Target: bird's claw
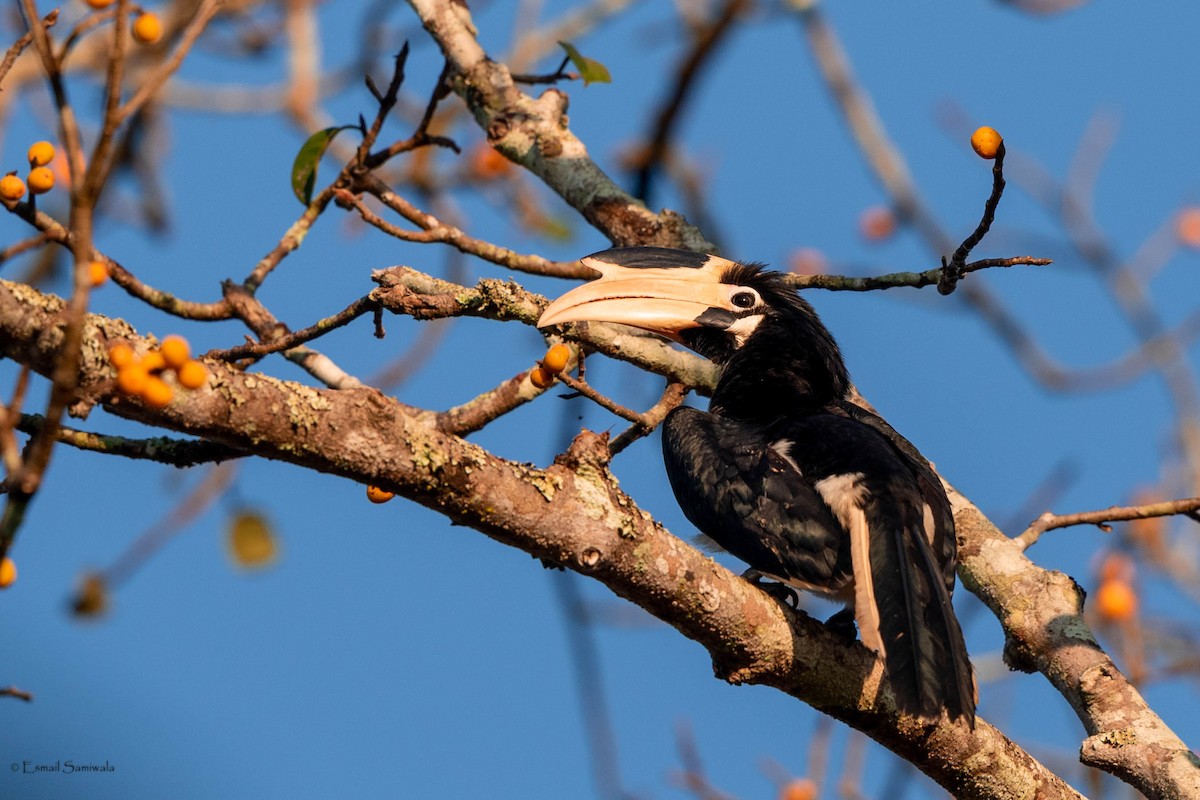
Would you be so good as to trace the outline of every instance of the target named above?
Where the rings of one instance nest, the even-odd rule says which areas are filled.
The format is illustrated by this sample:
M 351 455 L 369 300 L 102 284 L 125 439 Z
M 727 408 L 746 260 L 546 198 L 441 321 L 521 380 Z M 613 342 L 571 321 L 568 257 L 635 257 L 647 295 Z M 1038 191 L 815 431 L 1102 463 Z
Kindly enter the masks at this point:
M 765 575 L 754 569 L 748 569 L 742 574 L 743 578 L 788 607 L 794 609 L 799 608 L 799 593 L 793 588 L 785 584 L 772 580 L 767 580 Z
M 853 610 L 844 608 L 834 614 L 828 619 L 825 622 L 826 627 L 835 634 L 852 642 L 857 638 L 857 634 Z

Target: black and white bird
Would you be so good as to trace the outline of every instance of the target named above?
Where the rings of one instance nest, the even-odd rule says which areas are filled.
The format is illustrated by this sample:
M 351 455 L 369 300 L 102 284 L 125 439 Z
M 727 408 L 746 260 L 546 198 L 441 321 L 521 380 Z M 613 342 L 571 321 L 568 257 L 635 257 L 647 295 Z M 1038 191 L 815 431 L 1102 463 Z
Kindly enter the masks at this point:
M 951 505 L 926 459 L 885 421 L 850 401 L 851 382 L 836 342 L 811 307 L 774 271 L 713 256 L 665 248 L 634 247 L 602 251 L 580 260 L 600 276 L 554 300 L 539 320 L 540 327 L 582 320 L 622 323 L 661 335 L 689 347 L 723 368 L 707 412 L 682 406 L 666 417 L 662 436 L 666 470 L 681 508 L 700 532 L 752 567 L 750 572 L 842 602 L 853 614 L 862 642 L 882 657 L 899 709 L 931 720 L 945 713 L 974 725 L 976 689 L 961 630 L 951 604 L 957 560 Z

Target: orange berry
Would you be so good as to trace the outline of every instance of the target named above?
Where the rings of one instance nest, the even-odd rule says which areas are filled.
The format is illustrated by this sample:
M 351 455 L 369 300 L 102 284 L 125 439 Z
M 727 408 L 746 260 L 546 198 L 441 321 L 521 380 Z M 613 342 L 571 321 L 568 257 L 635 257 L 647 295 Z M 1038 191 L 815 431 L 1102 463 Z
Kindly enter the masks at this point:
M 118 369 L 117 384 L 120 391 L 127 396 L 140 396 L 145 388 L 150 376 L 144 366 L 139 362 L 132 362 Z
M 108 357 L 111 364 L 118 369 L 122 369 L 134 362 L 135 358 L 135 353 L 132 347 L 126 342 L 118 342 L 109 348 L 108 353 Z
M 1133 588 L 1123 580 L 1118 579 L 1104 581 L 1096 592 L 1095 607 L 1102 618 L 1107 621 L 1118 622 L 1127 621 L 1133 617 L 1137 609 L 1137 596 Z
M 991 127 L 984 126 L 977 129 L 971 136 L 971 145 L 975 152 L 984 159 L 995 159 L 1003 140 L 999 133 Z
M 561 373 L 568 364 L 571 353 L 570 349 L 567 345 L 559 343 L 551 346 L 541 362 L 541 367 L 545 370 L 553 374 Z
M 778 800 L 816 800 L 818 793 L 816 783 L 812 780 L 808 778 L 798 778 L 790 781 L 782 786 L 778 796 Z
M 1200 207 L 1193 206 L 1182 209 L 1179 213 L 1176 224 L 1177 237 L 1182 244 L 1192 248 L 1200 248 Z
M 106 264 L 102 261 L 91 261 L 88 266 L 89 276 L 89 281 L 93 287 L 98 287 L 105 283 L 109 277 L 109 273 Z
M 158 15 L 152 12 L 144 12 L 135 19 L 132 26 L 132 36 L 138 43 L 149 45 L 157 43 L 163 35 L 163 28 L 162 23 Z
M 6 200 L 13 201 L 20 200 L 25 194 L 26 190 L 26 186 L 23 180 L 13 174 L 10 174 L 0 178 L 0 197 Z
M 0 589 L 6 589 L 14 583 L 17 578 L 17 569 L 12 559 L 6 556 L 0 563 Z
M 29 189 L 32 194 L 42 194 L 48 192 L 54 187 L 55 181 L 54 173 L 48 167 L 40 166 L 31 170 L 28 176 L 28 183 Z
M 140 361 L 141 366 L 148 372 L 154 372 L 162 370 L 166 365 L 166 361 L 161 351 L 157 350 L 151 350 L 144 355 Z
M 179 385 L 190 390 L 199 389 L 207 383 L 208 375 L 207 369 L 200 361 L 190 360 L 177 368 L 176 375 Z
M 540 389 L 547 389 L 555 383 L 555 375 L 541 366 L 537 366 L 530 370 L 529 375 L 530 382 L 536 387 Z
M 860 215 L 859 222 L 860 233 L 864 239 L 870 242 L 880 242 L 892 236 L 896 232 L 897 222 L 894 213 L 888 208 L 881 206 L 876 206 L 867 209 Z
M 31 166 L 36 167 L 46 166 L 53 160 L 55 153 L 55 149 L 52 143 L 48 141 L 39 141 L 31 145 L 27 152 L 27 156 Z
M 173 398 L 173 388 L 157 375 L 149 375 L 141 394 L 143 402 L 151 408 L 159 409 L 167 407 Z
M 90 7 L 97 10 L 103 9 L 113 4 L 114 0 L 85 0 L 85 3 Z
M 470 167 L 476 176 L 484 180 L 491 180 L 499 178 L 509 172 L 512 166 L 511 162 L 499 152 L 487 144 L 481 142 L 471 153 Z
M 789 267 L 792 272 L 802 275 L 819 275 L 828 273 L 829 269 L 828 261 L 821 251 L 813 248 L 801 248 L 793 253 L 789 261 Z
M 159 348 L 167 366 L 177 370 L 191 359 L 190 346 L 184 337 L 177 335 L 171 335 L 164 338 Z
M 369 484 L 366 490 L 367 498 L 373 503 L 380 504 L 388 502 L 395 496 L 393 492 Z

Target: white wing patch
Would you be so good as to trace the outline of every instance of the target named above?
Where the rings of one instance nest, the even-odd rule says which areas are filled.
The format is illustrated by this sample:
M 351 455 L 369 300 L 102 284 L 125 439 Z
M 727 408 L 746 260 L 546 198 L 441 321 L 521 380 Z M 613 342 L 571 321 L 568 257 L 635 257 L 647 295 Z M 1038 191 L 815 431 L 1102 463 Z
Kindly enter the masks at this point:
M 886 649 L 880 634 L 880 619 L 876 602 L 869 560 L 869 545 L 870 533 L 862 503 L 865 491 L 862 482 L 863 473 L 847 473 L 826 478 L 815 483 L 814 487 L 842 525 L 850 533 L 855 617 L 863 643 L 881 656 L 886 656 Z
M 769 448 L 786 461 L 795 471 L 797 475 L 804 476 L 801 469 L 791 456 L 791 450 L 793 443 L 786 439 L 780 439 L 770 444 Z

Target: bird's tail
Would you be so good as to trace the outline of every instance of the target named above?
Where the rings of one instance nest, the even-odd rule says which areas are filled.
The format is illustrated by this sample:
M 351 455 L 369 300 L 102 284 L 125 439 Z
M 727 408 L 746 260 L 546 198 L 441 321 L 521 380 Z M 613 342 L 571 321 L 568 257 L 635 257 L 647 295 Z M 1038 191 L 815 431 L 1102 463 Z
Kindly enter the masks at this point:
M 944 708 L 951 718 L 964 717 L 973 728 L 977 698 L 975 684 L 960 625 L 955 616 L 945 578 L 920 525 L 899 519 L 887 509 L 877 507 L 865 509 L 851 531 L 852 555 L 855 566 L 856 618 L 864 644 L 882 654 L 899 709 L 926 718 L 938 718 Z

